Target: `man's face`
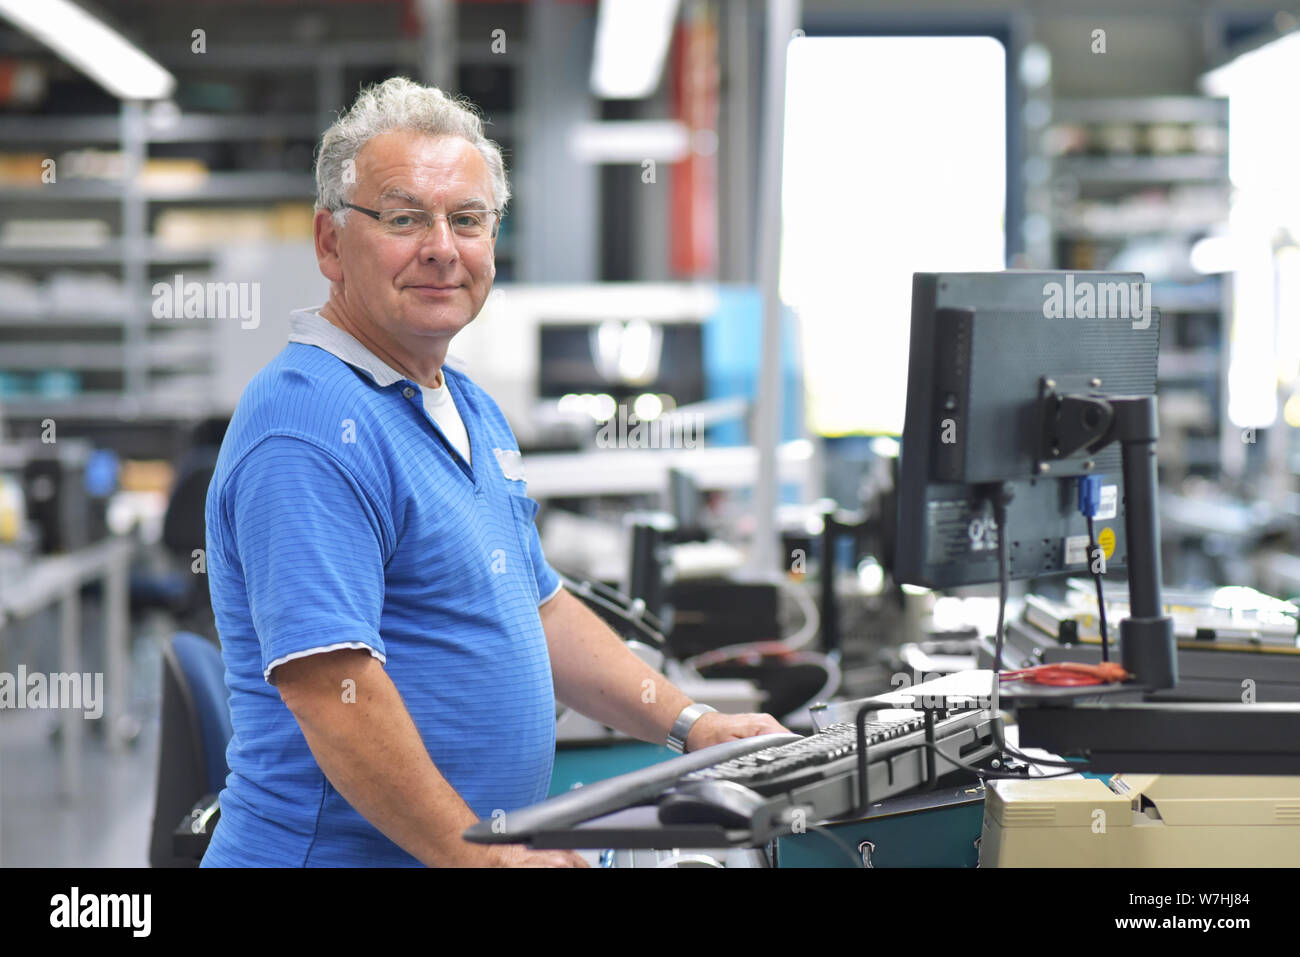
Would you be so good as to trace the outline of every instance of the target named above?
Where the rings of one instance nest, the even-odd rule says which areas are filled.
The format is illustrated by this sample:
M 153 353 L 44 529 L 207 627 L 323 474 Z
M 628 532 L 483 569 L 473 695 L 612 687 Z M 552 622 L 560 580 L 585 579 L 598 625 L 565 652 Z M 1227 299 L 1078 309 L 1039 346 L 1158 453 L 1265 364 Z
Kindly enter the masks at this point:
M 439 216 L 425 236 L 394 237 L 375 219 L 351 209 L 344 227 L 334 230 L 337 240 L 332 245 L 327 236 L 333 224 L 318 222 L 318 254 L 323 274 L 343 287 L 338 291 L 352 320 L 370 324 L 387 337 L 414 348 L 423 336 L 450 338 L 467 325 L 481 310 L 495 277 L 494 236 L 472 239 L 455 235 L 446 218 Z M 369 209 L 423 209 L 436 214 L 471 208 L 496 208 L 490 174 L 482 155 L 465 139 L 399 131 L 377 135 L 360 150 L 356 164 L 356 184 L 350 202 Z

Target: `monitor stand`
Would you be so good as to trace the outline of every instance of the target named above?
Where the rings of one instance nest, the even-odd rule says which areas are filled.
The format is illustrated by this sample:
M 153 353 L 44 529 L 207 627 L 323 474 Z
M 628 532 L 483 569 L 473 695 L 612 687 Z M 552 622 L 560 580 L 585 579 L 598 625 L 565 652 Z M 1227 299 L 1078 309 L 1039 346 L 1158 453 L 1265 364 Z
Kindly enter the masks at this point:
M 1300 704 L 1225 704 L 1082 701 L 1102 694 L 1102 687 L 1068 689 L 1076 694 L 1012 692 L 1003 699 L 1017 711 L 1021 744 L 1068 756 L 1085 753 L 1094 772 L 1285 775 L 1300 774 Z M 1040 384 L 1043 428 L 1039 467 L 1086 449 L 1094 453 L 1112 441 L 1120 441 L 1122 453 L 1131 616 L 1120 623 L 1120 661 L 1135 681 L 1113 687 L 1128 691 L 1176 688 L 1178 678 L 1173 623 L 1163 608 L 1156 485 L 1156 440 L 1158 435 L 1155 396 L 1058 395 L 1053 380 L 1044 377 Z

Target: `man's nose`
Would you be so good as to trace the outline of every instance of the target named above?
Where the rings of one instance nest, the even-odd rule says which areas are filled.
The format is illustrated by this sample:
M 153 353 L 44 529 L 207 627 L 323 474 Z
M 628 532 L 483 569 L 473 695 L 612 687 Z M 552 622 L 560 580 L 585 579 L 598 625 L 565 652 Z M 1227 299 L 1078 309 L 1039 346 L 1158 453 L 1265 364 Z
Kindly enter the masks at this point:
M 446 216 L 437 216 L 423 238 L 420 251 L 422 260 L 443 263 L 452 263 L 458 256 L 458 250 L 449 221 Z

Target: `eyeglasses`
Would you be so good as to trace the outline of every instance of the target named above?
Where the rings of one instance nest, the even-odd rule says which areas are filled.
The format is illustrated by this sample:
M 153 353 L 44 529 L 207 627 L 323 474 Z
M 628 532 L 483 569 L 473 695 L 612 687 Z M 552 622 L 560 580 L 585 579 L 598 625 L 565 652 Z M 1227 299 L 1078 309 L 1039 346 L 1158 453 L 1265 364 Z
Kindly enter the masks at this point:
M 410 238 L 426 236 L 437 218 L 446 218 L 451 229 L 458 238 L 471 239 L 495 238 L 499 228 L 502 214 L 502 210 L 468 209 L 445 214 L 434 214 L 422 209 L 396 209 L 372 210 L 349 203 L 343 203 L 345 207 L 358 211 L 378 221 L 387 233 L 396 238 Z

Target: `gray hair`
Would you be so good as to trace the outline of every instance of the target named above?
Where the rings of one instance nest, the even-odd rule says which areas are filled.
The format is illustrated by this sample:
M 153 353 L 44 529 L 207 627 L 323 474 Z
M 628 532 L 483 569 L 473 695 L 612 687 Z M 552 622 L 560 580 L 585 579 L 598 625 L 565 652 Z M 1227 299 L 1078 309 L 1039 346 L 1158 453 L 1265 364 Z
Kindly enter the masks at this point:
M 436 136 L 458 136 L 468 141 L 483 157 L 490 173 L 495 204 L 503 210 L 511 197 L 500 146 L 484 135 L 483 123 L 475 107 L 468 100 L 452 98 L 436 87 L 422 85 L 404 77 L 394 77 L 361 90 L 355 102 L 323 133 L 318 150 L 315 173 L 317 189 L 316 210 L 333 210 L 336 223 L 342 225 L 348 210 L 342 205 L 350 200 L 355 187 L 355 163 L 360 150 L 372 138 L 385 132 L 410 131 Z

